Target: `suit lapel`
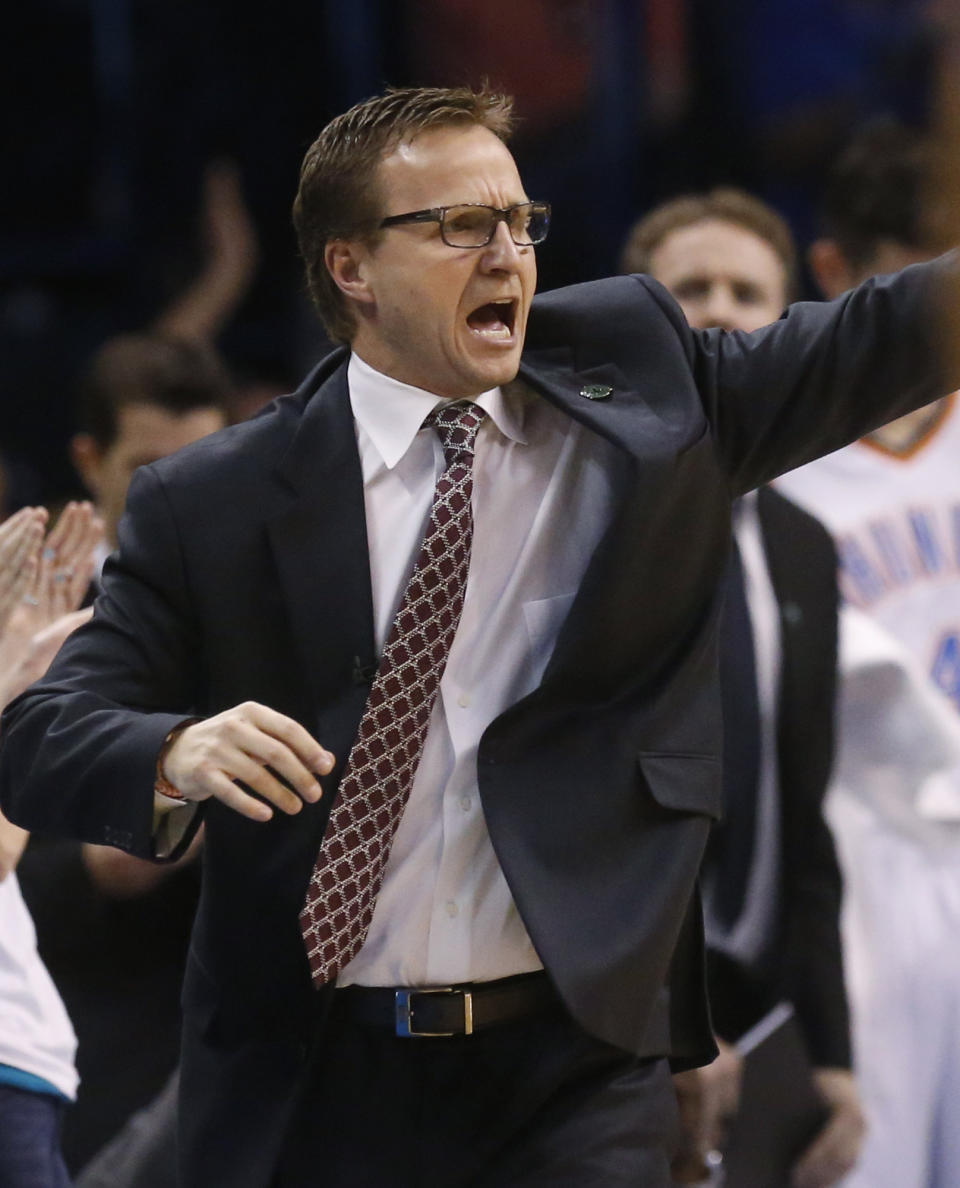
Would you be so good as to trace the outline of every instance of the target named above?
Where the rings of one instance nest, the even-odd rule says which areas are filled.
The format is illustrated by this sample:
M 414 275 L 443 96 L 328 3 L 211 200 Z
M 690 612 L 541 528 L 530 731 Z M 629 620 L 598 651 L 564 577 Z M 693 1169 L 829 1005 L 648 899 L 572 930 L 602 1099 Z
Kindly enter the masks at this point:
M 649 587 L 649 569 L 644 545 L 649 527 L 650 509 L 658 505 L 659 491 L 675 472 L 677 454 L 691 438 L 690 425 L 670 425 L 654 412 L 636 386 L 614 362 L 577 360 L 569 347 L 533 350 L 525 354 L 518 378 L 562 411 L 623 451 L 610 476 L 615 494 L 612 519 L 605 533 L 597 543 L 575 599 L 559 631 L 557 641 L 542 680 L 542 687 L 556 680 L 564 683 L 575 670 L 578 682 L 604 684 L 612 672 L 611 655 L 617 654 L 613 638 L 627 638 L 628 627 L 621 618 L 635 616 L 636 592 Z M 610 387 L 612 393 L 606 399 L 589 399 L 581 391 L 592 386 Z
M 268 533 L 292 630 L 308 684 L 319 707 L 340 701 L 345 689 L 367 687 L 357 669 L 368 669 L 376 660 L 362 477 L 347 386 L 345 361 L 342 357 L 320 372 L 288 450 L 276 470 L 285 490 L 286 506 L 268 522 Z M 639 391 L 613 362 L 586 360 L 576 369 L 570 347 L 527 352 L 518 376 L 551 403 L 625 452 L 624 460 L 642 463 L 626 466 L 616 481 L 624 497 L 629 489 L 634 497 L 663 480 L 664 463 L 682 443 L 683 428 L 669 424 L 653 411 Z M 561 635 L 568 643 L 572 627 L 584 628 L 583 616 L 598 570 L 605 573 L 611 542 L 597 554 Z M 593 401 L 581 394 L 589 386 L 610 387 L 610 397 Z
M 268 533 L 289 619 L 305 674 L 318 705 L 326 705 L 356 683 L 356 670 L 374 661 L 373 617 L 362 481 L 344 362 L 329 375 L 309 400 L 294 437 L 276 472 L 288 492 L 288 505 L 268 522 Z
M 614 362 L 603 360 L 595 362 L 575 360 L 571 347 L 532 350 L 524 354 L 518 377 L 533 387 L 550 402 L 578 421 L 641 461 L 662 452 L 665 441 L 678 432 L 681 427 L 668 425 L 649 405 L 641 393 Z M 583 393 L 598 388 L 610 388 L 609 396 L 592 400 Z

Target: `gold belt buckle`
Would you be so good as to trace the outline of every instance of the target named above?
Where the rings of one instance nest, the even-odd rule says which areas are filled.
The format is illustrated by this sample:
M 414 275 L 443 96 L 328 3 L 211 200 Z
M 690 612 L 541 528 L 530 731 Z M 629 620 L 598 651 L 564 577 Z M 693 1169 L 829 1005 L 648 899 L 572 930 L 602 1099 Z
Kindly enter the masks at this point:
M 441 1038 L 452 1037 L 460 1034 L 469 1035 L 473 1034 L 473 1009 L 472 992 L 456 990 L 452 987 L 418 989 L 399 989 L 395 991 L 395 1035 L 405 1038 L 420 1037 Z M 464 1032 L 442 1032 L 417 1030 L 413 1022 L 411 1000 L 412 995 L 427 995 L 456 994 L 462 996 L 464 1009 Z

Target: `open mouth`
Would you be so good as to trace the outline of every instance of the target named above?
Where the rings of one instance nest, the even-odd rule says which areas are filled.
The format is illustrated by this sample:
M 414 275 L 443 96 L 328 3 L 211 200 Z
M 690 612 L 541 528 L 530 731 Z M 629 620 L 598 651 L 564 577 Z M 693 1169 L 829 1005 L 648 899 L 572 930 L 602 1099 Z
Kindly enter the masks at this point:
M 485 303 L 470 313 L 466 319 L 471 331 L 491 340 L 512 341 L 517 313 L 517 298 Z

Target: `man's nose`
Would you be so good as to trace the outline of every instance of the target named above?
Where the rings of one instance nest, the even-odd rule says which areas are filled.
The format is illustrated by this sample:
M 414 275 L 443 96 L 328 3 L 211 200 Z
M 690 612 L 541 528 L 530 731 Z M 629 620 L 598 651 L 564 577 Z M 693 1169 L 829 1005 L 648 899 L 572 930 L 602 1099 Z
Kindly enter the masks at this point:
M 708 300 L 705 305 L 704 312 L 707 325 L 727 330 L 738 329 L 736 303 L 731 292 L 723 286 L 715 286 L 711 290 Z
M 522 252 L 532 249 L 518 247 L 512 239 L 509 228 L 506 222 L 498 221 L 493 237 L 490 242 L 483 250 L 483 265 L 489 269 L 514 269 L 518 267 Z

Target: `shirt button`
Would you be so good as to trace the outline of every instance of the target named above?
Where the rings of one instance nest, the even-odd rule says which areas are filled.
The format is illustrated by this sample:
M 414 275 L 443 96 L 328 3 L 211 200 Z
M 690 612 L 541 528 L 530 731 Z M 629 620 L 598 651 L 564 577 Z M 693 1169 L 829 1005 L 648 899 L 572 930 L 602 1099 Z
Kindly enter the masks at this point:
M 445 904 L 447 915 L 451 918 L 456 917 L 459 913 L 459 907 L 455 901 L 449 900 Z
M 468 693 L 461 693 L 457 699 L 457 704 L 462 708 L 469 708 L 472 700 Z
M 466 812 L 470 811 L 473 802 L 470 796 L 463 796 L 460 800 L 460 806 L 463 811 Z

